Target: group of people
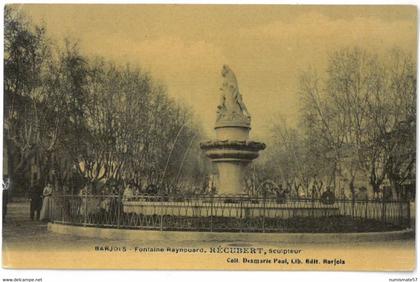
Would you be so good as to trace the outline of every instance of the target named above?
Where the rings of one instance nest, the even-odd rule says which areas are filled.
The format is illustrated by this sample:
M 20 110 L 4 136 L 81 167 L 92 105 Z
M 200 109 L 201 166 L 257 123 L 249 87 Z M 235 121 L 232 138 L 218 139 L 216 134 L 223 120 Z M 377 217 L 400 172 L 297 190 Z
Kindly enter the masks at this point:
M 49 220 L 52 207 L 52 202 L 53 186 L 48 183 L 43 189 L 40 184 L 36 184 L 32 186 L 29 192 L 30 208 L 30 220 L 40 220 L 44 221 Z

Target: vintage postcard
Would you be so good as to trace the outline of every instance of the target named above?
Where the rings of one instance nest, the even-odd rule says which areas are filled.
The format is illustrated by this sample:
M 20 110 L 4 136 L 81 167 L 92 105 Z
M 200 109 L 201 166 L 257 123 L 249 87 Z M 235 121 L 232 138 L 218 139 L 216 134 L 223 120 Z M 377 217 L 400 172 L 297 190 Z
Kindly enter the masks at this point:
M 3 171 L 3 232 L 2 267 L 16 269 L 136 269 L 247 270 L 411 271 L 416 268 L 415 237 L 417 35 L 417 6 L 201 5 L 14 4 L 4 6 Z

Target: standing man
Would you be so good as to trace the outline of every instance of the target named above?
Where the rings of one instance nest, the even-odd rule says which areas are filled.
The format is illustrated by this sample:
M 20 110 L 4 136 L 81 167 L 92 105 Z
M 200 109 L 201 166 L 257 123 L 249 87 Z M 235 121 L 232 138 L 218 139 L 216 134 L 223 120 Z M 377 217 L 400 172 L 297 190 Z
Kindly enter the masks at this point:
M 9 200 L 8 197 L 9 190 L 10 184 L 10 180 L 7 176 L 5 177 L 4 178 L 2 188 L 3 189 L 2 194 L 3 194 L 2 203 L 2 215 L 3 223 L 4 223 L 7 212 L 7 205 Z
M 30 219 L 33 220 L 35 219 L 38 220 L 40 219 L 40 213 L 42 205 L 42 187 L 37 180 L 36 180 L 30 190 Z

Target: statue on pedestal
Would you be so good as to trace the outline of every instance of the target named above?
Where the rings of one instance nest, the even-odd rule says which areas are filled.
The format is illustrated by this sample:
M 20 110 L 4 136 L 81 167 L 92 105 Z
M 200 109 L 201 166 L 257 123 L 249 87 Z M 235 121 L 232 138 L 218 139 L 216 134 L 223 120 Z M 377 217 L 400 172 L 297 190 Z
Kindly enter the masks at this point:
M 217 116 L 216 123 L 231 122 L 235 122 L 244 123 L 249 125 L 251 118 L 249 113 L 242 99 L 239 89 L 236 77 L 232 70 L 226 65 L 224 65 L 221 72 L 223 79 L 222 85 L 220 89 L 221 90 L 220 103 L 217 109 Z
M 246 166 L 258 157 L 260 151 L 265 149 L 265 144 L 249 140 L 249 136 L 251 117 L 242 99 L 235 74 L 227 65 L 224 65 L 221 72 L 223 80 L 221 88 L 220 103 L 217 108 L 217 117 L 215 127 L 216 139 L 200 143 L 201 148 L 217 167 L 218 173 L 218 177 L 217 181 L 218 185 L 217 193 L 225 195 L 240 195 L 244 193 L 244 175 Z

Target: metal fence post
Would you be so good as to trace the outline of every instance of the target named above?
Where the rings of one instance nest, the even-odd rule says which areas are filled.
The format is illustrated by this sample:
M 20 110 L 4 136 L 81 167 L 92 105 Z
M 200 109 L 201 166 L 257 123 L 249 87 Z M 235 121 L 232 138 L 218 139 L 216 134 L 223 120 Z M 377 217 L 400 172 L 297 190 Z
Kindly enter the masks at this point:
M 157 210 L 159 210 L 160 216 L 160 231 L 163 231 L 163 214 L 164 212 L 162 207 L 161 207 Z M 162 201 L 161 200 L 160 196 L 158 199 L 158 202 Z
M 88 201 L 87 195 L 87 191 L 86 189 L 85 196 L 85 201 L 84 216 L 84 226 L 88 225 L 87 224 L 87 199 Z
M 407 200 L 407 214 L 406 212 L 407 218 L 407 227 L 410 228 L 411 228 L 411 212 L 410 208 L 411 210 L 410 200 Z
M 266 196 L 264 192 L 263 199 L 263 211 L 262 226 L 262 232 L 265 233 L 265 220 L 266 204 Z
M 61 212 L 61 221 L 64 222 L 65 222 L 64 217 L 65 217 L 66 207 L 66 195 L 62 195 L 64 196 L 61 198 L 63 198 Z M 55 207 L 55 205 L 56 201 L 53 197 L 53 201 Z
M 242 196 L 239 196 L 240 202 L 240 232 L 242 232 L 242 226 L 243 228 L 242 224 L 243 226 L 242 217 Z
M 213 202 L 214 198 L 212 194 L 210 197 L 211 197 L 210 200 L 210 232 L 213 232 Z
M 368 218 L 368 208 L 369 200 L 366 200 L 365 205 L 365 220 L 369 219 Z
M 312 188 L 311 203 L 311 215 L 313 219 L 315 216 L 315 202 L 314 187 Z
M 56 203 L 52 200 L 56 197 L 55 196 L 51 196 L 50 207 L 48 211 L 48 220 L 49 222 L 53 222 L 53 215 L 55 216 L 55 214 L 53 214 L 53 209 L 54 210 L 56 209 L 55 204 Z
M 120 219 L 121 207 L 122 203 L 120 190 L 119 192 L 118 190 L 117 206 L 117 227 L 119 230 L 120 226 Z
M 386 208 L 385 199 L 383 199 L 382 204 L 382 212 L 381 219 L 384 224 L 386 221 Z
M 403 226 L 404 226 L 403 210 L 403 204 L 402 200 L 399 200 L 399 207 L 398 220 L 400 225 Z

